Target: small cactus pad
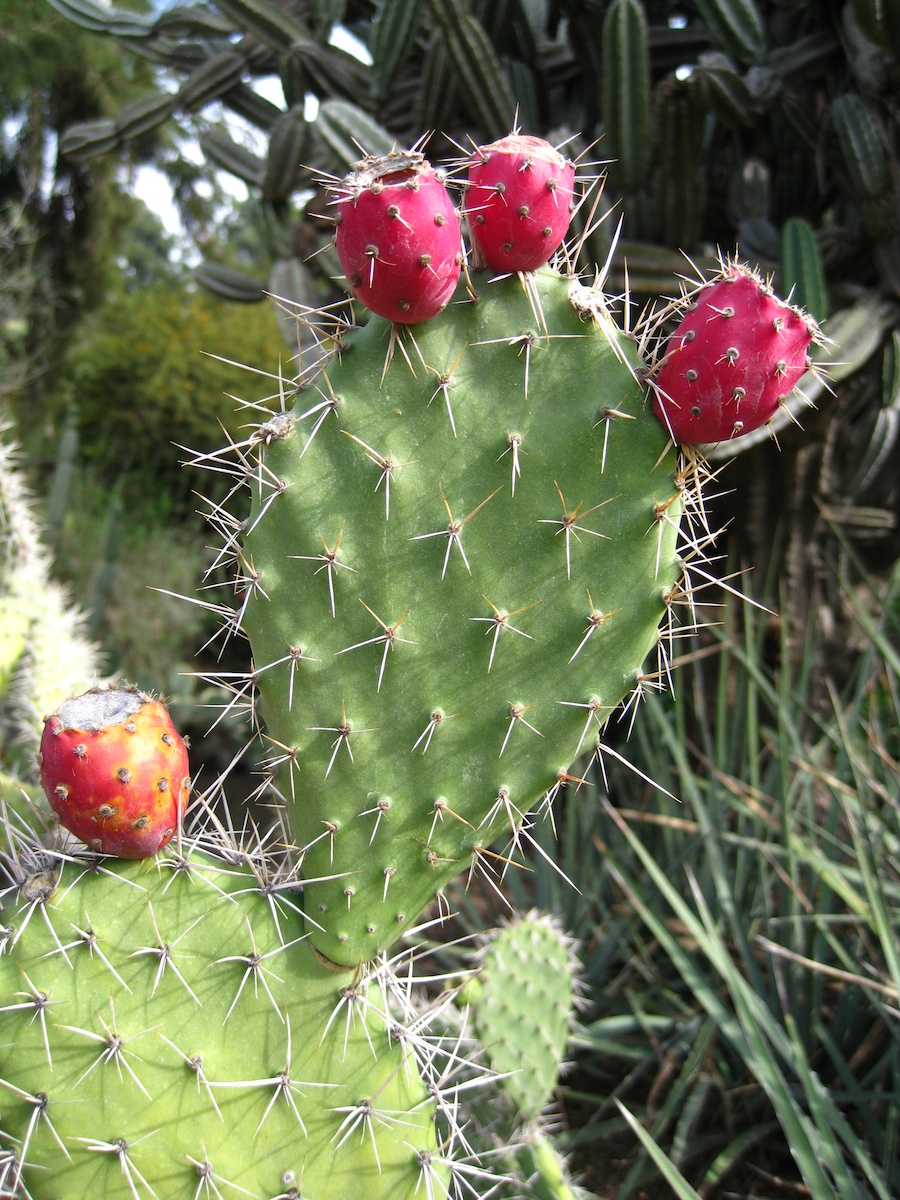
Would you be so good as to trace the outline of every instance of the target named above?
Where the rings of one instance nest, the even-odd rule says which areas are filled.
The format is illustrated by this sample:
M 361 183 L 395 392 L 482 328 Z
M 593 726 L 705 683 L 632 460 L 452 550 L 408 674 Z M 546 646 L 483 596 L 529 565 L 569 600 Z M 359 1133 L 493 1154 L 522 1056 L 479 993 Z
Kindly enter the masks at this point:
M 352 294 L 374 313 L 401 323 L 419 323 L 436 315 L 450 300 L 459 278 L 463 256 L 459 221 L 455 206 L 440 174 L 418 152 L 396 153 L 363 159 L 332 189 L 336 196 L 337 219 L 336 250 Z
M 533 271 L 547 263 L 561 244 L 569 228 L 574 202 L 575 166 L 543 138 L 513 133 L 493 143 L 475 148 L 469 161 L 465 206 L 470 235 L 474 249 L 487 267 L 498 272 Z
M 504 1077 L 502 1083 L 524 1120 L 536 1120 L 553 1097 L 570 1035 L 575 1001 L 575 962 L 570 941 L 553 920 L 536 912 L 512 919 L 508 925 L 492 933 L 482 955 L 481 970 L 464 994 L 473 1006 L 476 1030 L 493 1070 Z
M 393 942 L 455 874 L 468 871 L 500 872 L 505 863 L 488 849 L 503 832 L 517 843 L 524 815 L 555 795 L 578 756 L 592 752 L 607 716 L 651 677 L 642 673 L 681 570 L 675 548 L 681 501 L 673 452 L 652 413 L 635 345 L 609 318 L 603 294 L 546 268 L 528 279 L 474 277 L 477 300 L 461 290 L 440 317 L 407 331 L 375 318 L 342 337 L 339 350 L 297 398 L 296 408 L 263 424 L 249 446 L 260 462 L 247 470 L 255 498 L 239 551 L 240 624 L 251 640 L 254 667 L 245 682 L 227 681 L 235 695 L 259 697 L 267 754 L 303 863 L 311 938 L 326 957 L 349 965 L 368 960 Z
M 61 824 L 93 849 L 122 858 L 149 858 L 171 840 L 187 807 L 191 787 L 187 748 L 172 722 L 165 705 L 129 686 L 109 689 L 94 688 L 63 703 L 56 713 L 46 719 L 39 754 L 41 780 L 49 802 Z
M 708 443 L 731 439 L 768 423 L 809 366 L 806 352 L 819 333 L 813 319 L 777 298 L 765 281 L 748 269 L 736 264 L 725 264 L 721 275 L 710 280 L 689 297 L 689 309 L 670 338 L 654 381 L 654 411 L 675 438 L 684 443 Z
M 46 1200 L 82 1197 L 101 1200 L 197 1200 L 200 1196 L 288 1200 L 408 1200 L 427 1194 L 445 1195 L 447 1178 L 436 1146 L 435 1105 L 421 1079 L 408 1029 L 409 997 L 391 1011 L 388 997 L 403 990 L 383 967 L 377 979 L 326 967 L 310 946 L 284 880 L 266 878 L 260 857 L 249 866 L 193 848 L 183 856 L 164 851 L 153 862 L 48 857 L 10 826 L 14 887 L 5 893 L 0 956 L 0 1196 Z

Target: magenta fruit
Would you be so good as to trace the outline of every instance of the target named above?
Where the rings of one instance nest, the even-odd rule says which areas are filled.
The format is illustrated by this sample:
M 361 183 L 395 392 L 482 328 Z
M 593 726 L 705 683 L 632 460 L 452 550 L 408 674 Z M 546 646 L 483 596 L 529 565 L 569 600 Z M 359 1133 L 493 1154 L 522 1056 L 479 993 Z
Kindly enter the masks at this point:
M 725 264 L 723 274 L 703 285 L 694 295 L 688 311 L 669 340 L 654 380 L 654 411 L 676 440 L 687 443 L 710 443 L 731 439 L 768 423 L 808 367 L 807 351 L 819 332 L 812 318 L 777 298 L 763 280 L 747 268 L 736 264 Z
M 335 243 L 338 257 L 353 295 L 372 312 L 389 320 L 411 325 L 432 318 L 446 306 L 457 284 L 463 260 L 462 241 L 457 211 L 441 176 L 419 152 L 394 152 L 381 157 L 369 156 L 357 163 L 346 177 L 331 189 L 337 196 L 338 223 Z
M 574 198 L 575 166 L 549 143 L 537 137 L 514 133 L 475 150 L 470 159 L 465 206 L 472 244 L 486 266 L 497 272 L 532 271 L 546 264 L 562 242 L 570 225 Z

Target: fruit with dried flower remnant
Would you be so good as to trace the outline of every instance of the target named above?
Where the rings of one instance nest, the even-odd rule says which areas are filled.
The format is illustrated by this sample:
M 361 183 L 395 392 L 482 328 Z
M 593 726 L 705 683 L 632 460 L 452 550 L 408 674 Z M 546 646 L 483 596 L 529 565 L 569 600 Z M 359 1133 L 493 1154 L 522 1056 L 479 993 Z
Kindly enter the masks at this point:
M 95 688 L 64 702 L 56 712 L 46 719 L 39 754 L 41 781 L 49 801 L 61 824 L 91 848 L 121 858 L 140 859 L 152 856 L 172 839 L 186 807 L 191 785 L 186 744 L 175 729 L 165 706 L 132 686 Z
M 418 323 L 432 318 L 446 306 L 458 282 L 464 256 L 458 215 L 441 173 L 434 170 L 419 151 L 395 152 L 381 156 L 369 156 L 355 164 L 347 176 L 329 189 L 336 195 L 337 218 L 336 251 L 353 295 L 376 315 L 404 324 Z

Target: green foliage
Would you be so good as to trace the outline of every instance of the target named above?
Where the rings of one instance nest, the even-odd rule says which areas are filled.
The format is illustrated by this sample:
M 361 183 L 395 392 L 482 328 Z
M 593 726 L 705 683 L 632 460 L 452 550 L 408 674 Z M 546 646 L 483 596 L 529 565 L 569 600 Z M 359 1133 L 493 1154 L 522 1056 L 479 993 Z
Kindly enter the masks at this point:
M 33 403 L 45 380 L 54 376 L 72 330 L 83 315 L 102 300 L 114 275 L 118 234 L 126 204 L 116 177 L 118 163 L 113 157 L 87 166 L 69 160 L 60 152 L 60 140 L 68 126 L 114 113 L 153 83 L 153 70 L 146 62 L 133 58 L 112 41 L 99 38 L 64 19 L 42 0 L 24 9 L 12 0 L 2 0 L 0 7 L 0 52 L 3 62 L 0 96 L 0 237 L 3 273 L 2 312 L 23 323 L 23 333 L 11 346 L 10 378 L 0 380 L 0 388 L 24 387 Z M 131 161 L 142 161 L 154 153 L 156 144 L 145 138 L 133 142 L 127 151 Z
M 63 386 L 77 407 L 82 458 L 96 480 L 108 487 L 120 481 L 126 502 L 150 509 L 162 505 L 190 512 L 197 477 L 182 468 L 186 448 L 209 452 L 220 444 L 223 427 L 238 440 L 254 409 L 241 409 L 236 397 L 247 404 L 267 401 L 278 390 L 273 380 L 253 376 L 213 356 L 244 362 L 271 361 L 273 344 L 279 341 L 275 318 L 269 306 L 234 307 L 206 293 L 160 284 L 114 296 L 83 329 L 68 358 Z

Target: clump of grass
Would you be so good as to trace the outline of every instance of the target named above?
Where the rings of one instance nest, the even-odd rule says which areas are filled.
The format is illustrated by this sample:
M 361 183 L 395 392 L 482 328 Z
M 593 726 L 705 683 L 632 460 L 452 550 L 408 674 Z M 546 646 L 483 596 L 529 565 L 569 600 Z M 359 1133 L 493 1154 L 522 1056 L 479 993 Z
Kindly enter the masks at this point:
M 900 656 L 897 649 L 900 571 L 884 587 L 860 574 L 840 580 L 845 619 L 862 648 L 846 677 L 810 679 L 821 660 L 816 626 L 795 632 L 782 625 L 773 650 L 772 625 L 744 604 L 683 655 L 672 696 L 650 696 L 625 752 L 633 771 L 611 754 L 568 793 L 556 812 L 557 842 L 548 822 L 530 831 L 553 862 L 532 855 L 529 872 L 507 871 L 505 882 L 512 904 L 556 912 L 579 939 L 588 1007 L 559 1103 L 569 1132 L 559 1135 L 590 1191 L 608 1199 L 810 1195 L 815 1200 L 857 1200 L 900 1195 Z M 453 895 L 466 928 L 496 917 L 461 890 Z M 803 649 L 787 652 L 797 632 Z

